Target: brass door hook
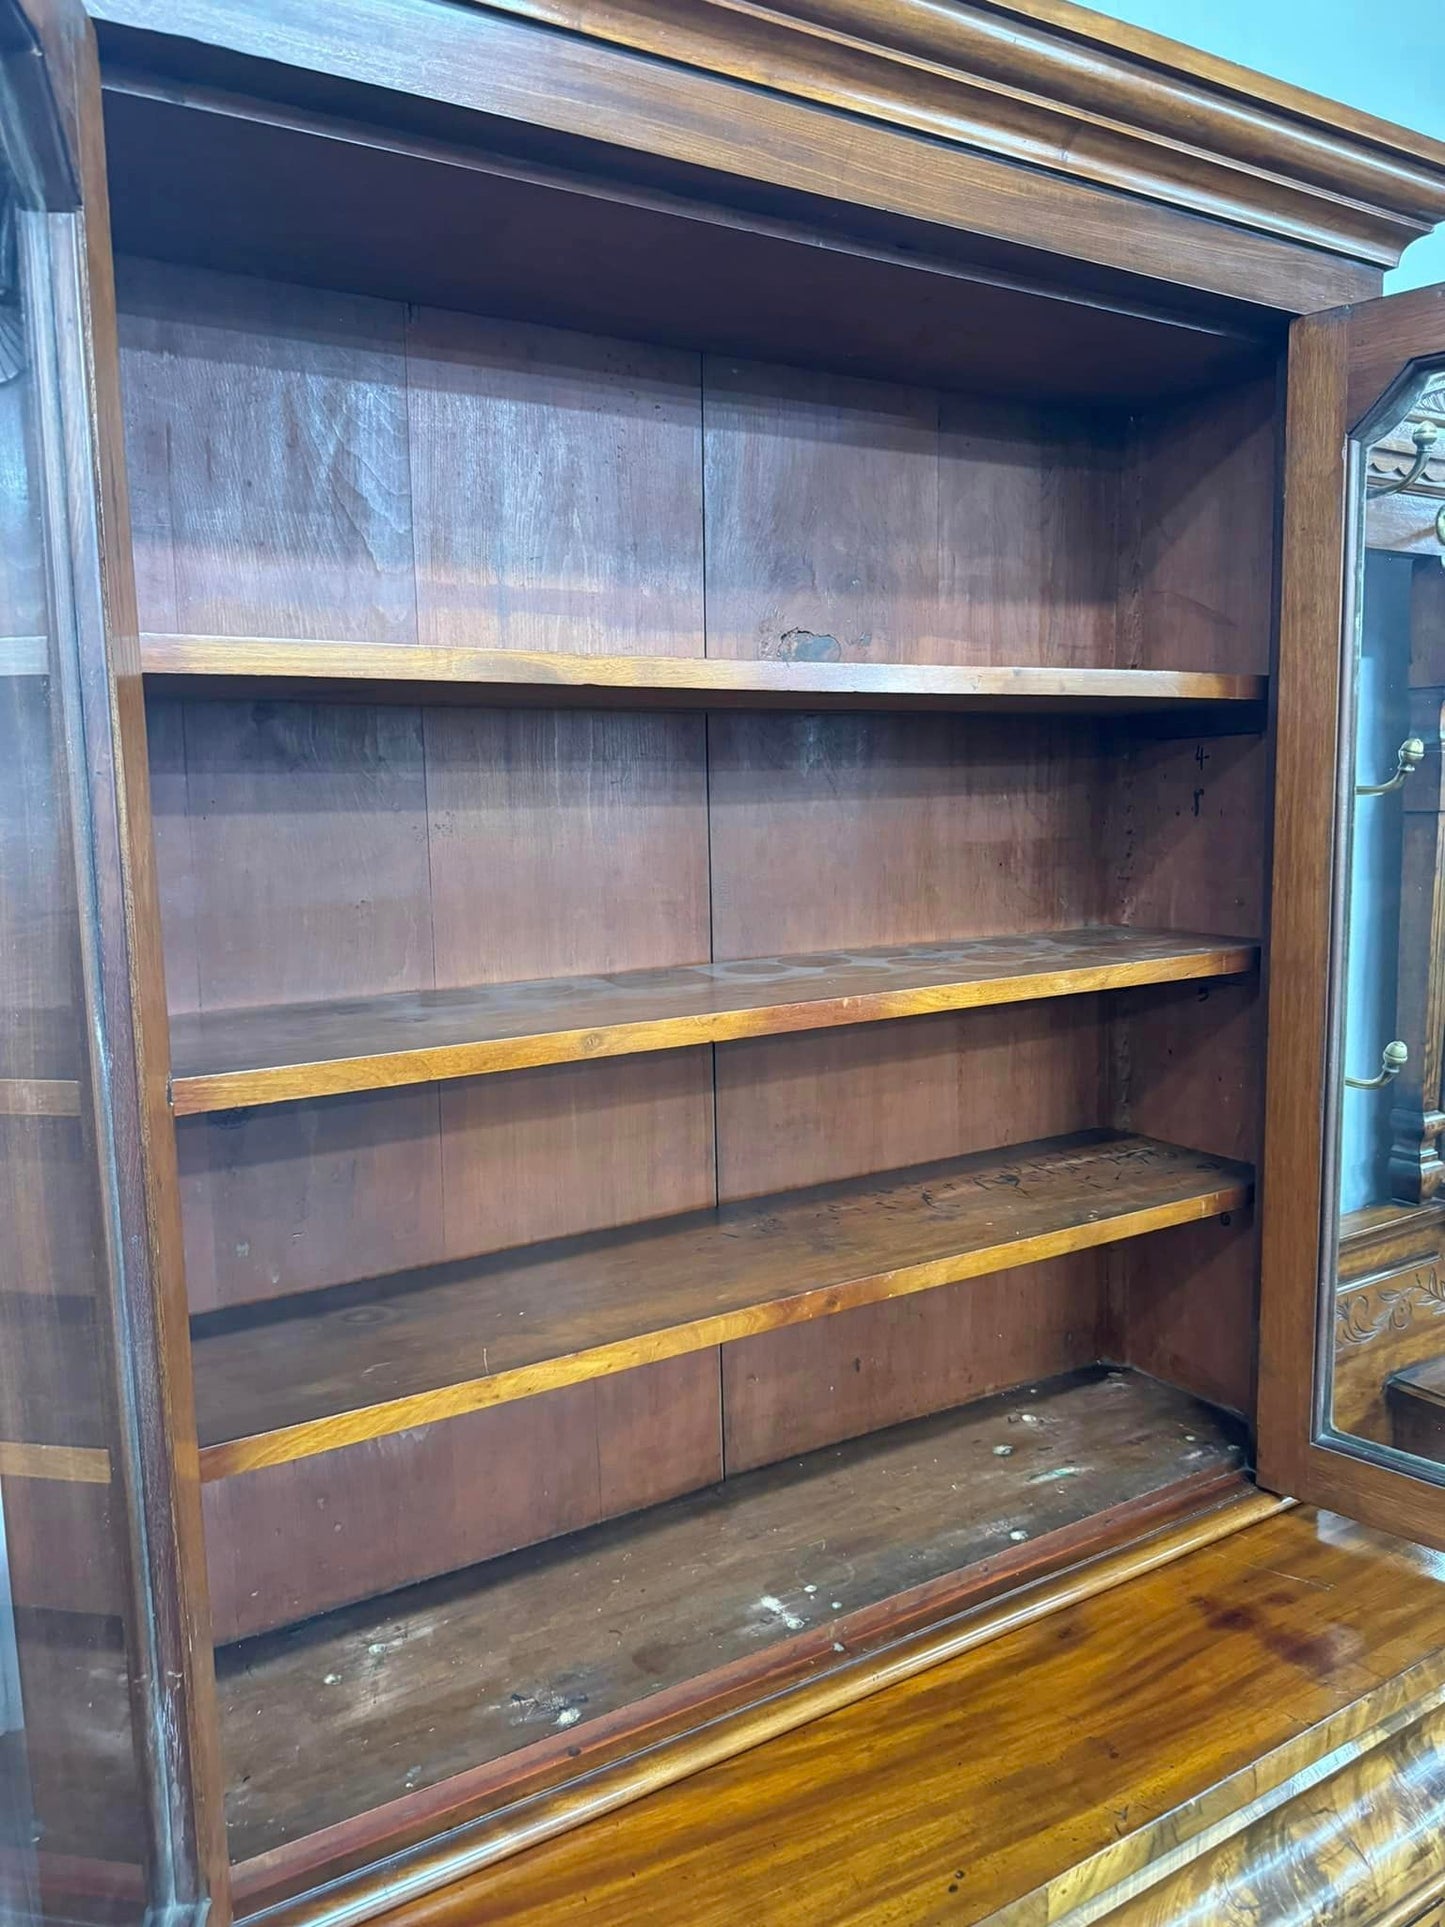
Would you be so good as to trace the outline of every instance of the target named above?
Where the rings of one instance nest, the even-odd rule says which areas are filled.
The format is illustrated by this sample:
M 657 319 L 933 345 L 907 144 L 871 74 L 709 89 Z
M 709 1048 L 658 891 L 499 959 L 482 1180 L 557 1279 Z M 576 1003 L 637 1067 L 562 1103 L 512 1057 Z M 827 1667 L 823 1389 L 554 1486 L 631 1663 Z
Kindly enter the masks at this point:
M 1417 737 L 1409 737 L 1400 744 L 1397 753 L 1397 764 L 1394 772 L 1388 780 L 1380 784 L 1356 784 L 1355 789 L 1356 796 L 1371 796 L 1387 794 L 1402 787 L 1407 777 L 1413 773 L 1423 760 L 1425 753 L 1424 741 Z
M 1381 1069 L 1374 1078 L 1363 1079 L 1346 1076 L 1344 1081 L 1348 1087 L 1360 1090 L 1374 1090 L 1382 1088 L 1398 1075 L 1408 1061 L 1408 1049 L 1404 1042 L 1397 1039 L 1387 1043 L 1382 1053 Z

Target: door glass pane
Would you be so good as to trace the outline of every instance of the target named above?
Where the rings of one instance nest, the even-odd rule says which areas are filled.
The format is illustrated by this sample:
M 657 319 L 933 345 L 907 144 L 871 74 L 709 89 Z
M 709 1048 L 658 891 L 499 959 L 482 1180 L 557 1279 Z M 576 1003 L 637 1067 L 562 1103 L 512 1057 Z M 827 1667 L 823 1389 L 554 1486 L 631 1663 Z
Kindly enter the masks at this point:
M 1350 450 L 1354 551 L 1350 585 L 1346 783 L 1341 802 L 1342 921 L 1336 977 L 1335 1128 L 1337 1221 L 1326 1264 L 1321 1432 L 1369 1456 L 1393 1460 L 1406 1452 L 1414 1468 L 1445 1483 L 1445 1192 L 1441 1191 L 1442 1061 L 1445 1057 L 1445 794 L 1441 750 L 1445 679 L 1445 367 L 1414 369 L 1363 425 Z
M 39 350 L 51 321 L 47 283 L 32 267 L 52 217 L 19 208 L 13 182 L 0 177 L 0 1920 L 140 1921 L 153 1872 L 130 1696 L 139 1645 L 128 1563 L 121 1427 L 110 1345 L 111 1309 L 103 1178 L 106 1152 L 84 967 L 88 824 L 72 810 L 66 719 L 73 711 L 73 638 L 55 612 L 40 487 Z

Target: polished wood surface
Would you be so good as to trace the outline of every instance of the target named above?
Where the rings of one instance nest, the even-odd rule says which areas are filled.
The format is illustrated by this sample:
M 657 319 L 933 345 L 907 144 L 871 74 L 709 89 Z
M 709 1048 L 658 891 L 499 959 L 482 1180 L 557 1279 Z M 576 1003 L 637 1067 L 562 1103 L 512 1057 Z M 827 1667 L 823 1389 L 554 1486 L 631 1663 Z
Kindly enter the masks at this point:
M 204 1478 L 214 1479 L 310 1455 L 762 1331 L 1237 1209 L 1251 1196 L 1247 1169 L 1157 1143 L 1099 1132 L 791 1195 L 783 1194 L 541 1252 L 452 1269 L 436 1281 L 415 1277 L 290 1304 L 266 1322 L 226 1320 L 195 1335 L 195 1368 Z
M 232 1854 L 244 1861 L 267 1855 L 272 1880 L 325 1846 L 304 1836 L 366 1813 L 372 1841 L 495 1796 L 517 1772 L 565 1764 L 571 1751 L 640 1731 L 708 1698 L 845 1665 L 892 1625 L 940 1616 L 967 1596 L 1038 1568 L 1086 1544 L 1117 1508 L 1163 1499 L 1172 1488 L 1223 1489 L 1241 1458 L 1235 1431 L 1195 1402 L 1135 1375 L 1092 1372 L 1030 1388 L 728 1481 L 712 1490 L 569 1540 L 220 1654 L 230 1768 Z M 353 1736 L 342 1762 L 334 1745 L 338 1722 Z M 520 1753 L 504 1772 L 485 1766 Z
M 1266 1521 L 1016 1631 L 549 1842 L 384 1916 L 389 1927 L 450 1927 L 463 1921 L 626 1923 L 669 1916 L 679 1892 L 706 1927 L 750 1916 L 781 1927 L 943 1920 L 1021 1927 L 1074 1916 L 1158 1927 L 1229 1917 L 1375 1922 L 1417 1893 L 1421 1911 L 1439 1874 L 1431 1724 L 1441 1693 L 1445 1603 L 1435 1562 L 1407 1545 L 1366 1534 L 1333 1516 L 1300 1509 Z M 1383 1788 L 1332 1777 L 1373 1759 L 1385 1766 Z
M 262 681 L 277 694 L 338 696 L 360 684 L 370 698 L 394 691 L 403 699 L 440 700 L 450 693 L 476 700 L 684 707 L 904 708 L 1145 712 L 1177 705 L 1258 705 L 1266 695 L 1264 678 L 1203 672 L 1093 668 L 991 667 L 956 668 L 929 662 L 925 640 L 920 661 L 904 664 L 773 659 L 740 661 L 663 656 L 625 658 L 417 645 L 402 658 L 372 645 L 150 635 L 142 646 L 148 676 L 174 678 L 193 695 L 211 677 L 246 683 Z M 946 657 L 947 641 L 934 646 Z
M 172 1103 L 180 1115 L 597 1058 L 1159 983 L 1206 980 L 1250 971 L 1257 947 L 1243 942 L 1123 927 L 1080 930 L 831 954 L 748 959 L 625 973 L 608 978 L 561 979 L 181 1016 L 172 1025 Z

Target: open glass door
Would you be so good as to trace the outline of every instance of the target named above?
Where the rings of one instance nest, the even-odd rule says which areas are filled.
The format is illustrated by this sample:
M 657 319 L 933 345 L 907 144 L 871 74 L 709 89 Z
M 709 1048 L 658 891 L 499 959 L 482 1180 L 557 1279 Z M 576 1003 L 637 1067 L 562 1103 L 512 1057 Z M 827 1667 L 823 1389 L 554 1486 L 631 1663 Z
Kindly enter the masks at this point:
M 1312 316 L 1296 324 L 1291 343 L 1282 617 L 1278 682 L 1278 754 L 1259 1417 L 1261 1478 L 1274 1488 L 1445 1547 L 1445 770 L 1445 286 Z

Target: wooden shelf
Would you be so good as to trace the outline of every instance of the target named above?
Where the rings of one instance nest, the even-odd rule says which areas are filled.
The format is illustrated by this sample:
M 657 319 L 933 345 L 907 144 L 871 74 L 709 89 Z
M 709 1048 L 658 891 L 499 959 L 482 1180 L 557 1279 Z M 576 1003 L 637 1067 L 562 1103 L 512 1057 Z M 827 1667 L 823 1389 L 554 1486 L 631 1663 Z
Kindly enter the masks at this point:
M 1263 703 L 1267 679 L 1258 676 L 1134 669 L 1010 667 L 643 656 L 609 657 L 462 648 L 148 634 L 140 639 L 145 674 L 180 679 L 194 692 L 219 696 L 234 693 L 228 684 L 264 683 L 271 695 L 381 697 L 521 704 L 641 707 L 763 707 L 883 709 L 1048 710 L 1111 713 L 1165 710 L 1186 705 L 1245 708 Z
M 1252 1177 L 1245 1166 L 1135 1136 L 1092 1131 L 705 1211 L 334 1290 L 245 1314 L 230 1312 L 195 1321 L 193 1348 L 202 1476 L 208 1481 L 297 1459 L 779 1327 L 1231 1211 L 1249 1200 Z
M 172 1099 L 178 1116 L 553 1064 L 914 1016 L 933 1012 L 1244 973 L 1255 966 L 1258 946 L 1248 940 L 1112 927 L 649 969 L 601 977 L 557 979 L 176 1017 L 172 1022 Z
M 1244 1457 L 1238 1427 L 1181 1392 L 1135 1374 L 1089 1371 L 1023 1388 L 742 1476 L 648 1511 L 220 1651 L 218 1661 L 232 1856 L 247 1860 L 397 1801 L 396 1824 L 414 1821 L 432 1787 L 437 1812 L 484 1803 L 570 1750 L 593 1751 L 765 1677 L 771 1690 L 857 1660 L 883 1633 L 905 1631 L 1111 1543 L 1240 1481 Z

